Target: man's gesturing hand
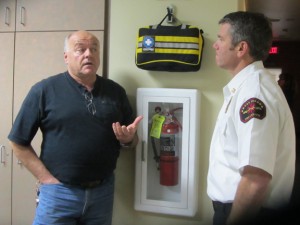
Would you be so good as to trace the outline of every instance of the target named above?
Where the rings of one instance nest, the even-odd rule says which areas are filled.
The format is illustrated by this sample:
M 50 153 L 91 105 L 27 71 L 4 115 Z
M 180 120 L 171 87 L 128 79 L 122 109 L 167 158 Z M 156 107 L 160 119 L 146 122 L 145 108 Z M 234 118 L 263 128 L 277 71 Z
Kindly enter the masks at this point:
M 124 144 L 132 142 L 135 136 L 138 126 L 140 122 L 143 118 L 143 116 L 138 116 L 134 121 L 133 123 L 127 126 L 123 125 L 122 125 L 118 122 L 113 123 L 112 126 L 114 132 L 116 137 L 120 142 Z

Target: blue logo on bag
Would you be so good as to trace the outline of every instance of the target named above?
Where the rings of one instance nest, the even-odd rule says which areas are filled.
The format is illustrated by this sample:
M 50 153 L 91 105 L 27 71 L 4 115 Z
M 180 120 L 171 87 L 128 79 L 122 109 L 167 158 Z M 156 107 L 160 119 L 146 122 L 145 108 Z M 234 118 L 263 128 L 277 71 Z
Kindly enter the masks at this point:
M 143 39 L 142 46 L 143 44 L 143 51 L 153 51 L 154 49 L 155 40 L 154 37 L 150 36 L 145 36 Z

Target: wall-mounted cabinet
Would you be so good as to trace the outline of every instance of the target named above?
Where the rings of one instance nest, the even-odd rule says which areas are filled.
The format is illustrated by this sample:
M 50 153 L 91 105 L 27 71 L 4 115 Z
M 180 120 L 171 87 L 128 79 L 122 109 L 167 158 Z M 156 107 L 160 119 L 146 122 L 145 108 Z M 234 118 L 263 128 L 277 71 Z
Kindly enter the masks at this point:
M 45 30 L 49 31 L 66 30 L 76 30 L 80 29 L 91 30 L 104 30 L 104 16 L 105 6 L 104 8 L 105 1 L 103 0 L 98 1 L 92 0 L 93 1 L 79 0 L 45 0 L 41 1 L 31 0 L 17 0 L 16 30 L 19 31 L 36 31 Z M 43 16 L 40 16 L 42 12 Z
M 32 85 L 42 79 L 66 70 L 63 53 L 64 49 L 64 38 L 73 30 L 90 30 L 98 37 L 101 47 L 101 65 L 97 73 L 102 76 L 103 49 L 104 41 L 105 0 L 45 0 L 41 1 L 33 0 L 0 0 L 0 41 L 2 46 L 0 57 L 0 87 L 3 93 L 0 97 L 2 106 L 0 110 L 1 112 L 0 122 L 1 126 L 0 135 L 0 176 L 1 180 L 0 191 L 0 225 L 10 225 L 31 224 L 34 216 L 36 201 L 36 180 L 28 171 L 13 155 L 8 143 L 7 136 L 11 128 L 12 122 L 19 110 L 24 98 Z M 33 141 L 33 146 L 39 155 L 40 151 L 41 133 L 39 132 Z
M 187 216 L 194 216 L 196 212 L 198 199 L 197 196 L 198 186 L 197 173 L 198 169 L 199 135 L 198 129 L 200 125 L 199 122 L 200 92 L 194 89 L 143 88 L 138 88 L 137 93 L 137 113 L 144 116 L 142 123 L 139 127 L 138 132 L 140 140 L 136 150 L 136 168 L 135 191 L 135 209 L 138 210 L 159 213 Z
M 45 0 L 41 1 L 33 0 L 0 0 L 0 31 L 4 32 L 11 31 L 48 31 L 71 30 L 78 30 L 82 29 L 89 30 L 104 30 L 105 22 L 104 14 L 105 12 L 105 0 L 89 0 L 88 2 L 85 0 Z

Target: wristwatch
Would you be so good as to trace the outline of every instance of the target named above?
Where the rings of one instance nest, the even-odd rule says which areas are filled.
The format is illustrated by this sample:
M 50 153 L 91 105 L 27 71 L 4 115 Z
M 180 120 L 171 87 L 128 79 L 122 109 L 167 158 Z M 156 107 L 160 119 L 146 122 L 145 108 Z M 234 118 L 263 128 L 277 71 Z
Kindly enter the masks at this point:
M 120 143 L 121 147 L 124 148 L 131 148 L 132 146 L 133 141 L 126 143 Z

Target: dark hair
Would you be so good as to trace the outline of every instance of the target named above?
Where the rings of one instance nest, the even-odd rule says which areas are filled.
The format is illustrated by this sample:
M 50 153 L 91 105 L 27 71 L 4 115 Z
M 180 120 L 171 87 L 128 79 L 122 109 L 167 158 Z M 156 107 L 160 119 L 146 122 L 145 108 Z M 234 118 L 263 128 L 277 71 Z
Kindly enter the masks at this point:
M 267 17 L 260 13 L 239 11 L 237 12 L 230 13 L 224 16 L 219 22 L 219 24 L 227 23 L 231 25 L 232 45 L 235 46 L 242 41 L 246 41 L 248 43 L 250 50 L 250 55 L 256 60 L 263 60 L 267 58 L 272 44 L 272 25 L 270 21 Z

